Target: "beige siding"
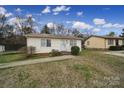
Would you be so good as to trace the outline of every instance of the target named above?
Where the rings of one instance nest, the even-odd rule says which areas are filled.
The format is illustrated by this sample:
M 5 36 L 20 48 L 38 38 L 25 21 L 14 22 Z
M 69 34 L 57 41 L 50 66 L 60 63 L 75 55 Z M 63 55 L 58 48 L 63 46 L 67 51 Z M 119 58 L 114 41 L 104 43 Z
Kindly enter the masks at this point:
M 86 48 L 90 48 L 103 49 L 107 49 L 111 46 L 116 46 L 116 39 L 112 39 L 113 40 L 113 44 L 109 45 L 108 42 L 108 40 L 112 40 L 111 39 L 107 39 L 98 37 L 91 37 L 85 41 L 85 46 Z M 119 41 L 118 39 L 118 44 L 121 45 L 123 45 L 121 38 Z M 89 41 L 89 45 L 87 44 Z
M 105 39 L 103 38 L 95 37 L 91 37 L 85 41 L 85 47 L 88 48 L 95 48 L 102 49 L 106 48 L 105 45 Z M 89 41 L 89 45 L 87 44 Z
M 47 53 L 51 52 L 52 49 L 55 49 L 61 51 L 66 51 L 70 52 L 71 51 L 70 40 L 66 39 L 49 39 L 51 40 L 51 47 L 42 47 L 41 44 L 41 38 L 27 38 L 27 46 L 29 46 L 27 47 L 32 46 L 36 48 L 36 53 Z M 81 41 L 82 40 L 76 40 L 77 42 L 77 46 L 79 46 L 81 51 Z M 65 40 L 66 44 L 66 47 L 63 47 L 62 44 L 63 40 Z

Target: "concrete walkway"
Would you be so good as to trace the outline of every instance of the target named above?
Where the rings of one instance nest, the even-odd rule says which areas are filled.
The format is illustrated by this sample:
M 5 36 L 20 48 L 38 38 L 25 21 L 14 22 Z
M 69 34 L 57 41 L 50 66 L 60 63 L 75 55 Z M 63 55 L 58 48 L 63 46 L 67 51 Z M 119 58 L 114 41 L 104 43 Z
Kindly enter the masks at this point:
M 26 65 L 39 63 L 50 62 L 55 61 L 59 61 L 73 58 L 75 57 L 71 55 L 66 55 L 64 56 L 53 57 L 45 58 L 35 59 L 22 61 L 15 62 L 7 63 L 0 64 L 0 69 L 5 68 L 13 67 L 18 66 Z
M 110 52 L 105 52 L 105 54 L 113 55 L 117 56 L 124 57 L 124 51 L 108 51 Z

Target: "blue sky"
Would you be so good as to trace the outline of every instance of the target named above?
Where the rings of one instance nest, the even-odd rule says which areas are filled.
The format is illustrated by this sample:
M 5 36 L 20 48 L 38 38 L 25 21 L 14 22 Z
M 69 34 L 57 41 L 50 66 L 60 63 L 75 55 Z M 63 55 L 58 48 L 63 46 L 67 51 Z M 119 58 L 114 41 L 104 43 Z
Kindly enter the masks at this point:
M 3 8 L 8 12 L 5 13 L 10 13 L 13 15 L 9 16 L 10 19 L 15 17 L 15 15 L 21 15 L 25 16 L 30 14 L 34 18 L 36 22 L 38 22 L 41 27 L 45 24 L 51 23 L 56 24 L 54 23 L 59 23 L 65 25 L 66 28 L 76 28 L 80 30 L 80 32 L 84 32 L 91 31 L 96 34 L 99 35 L 105 35 L 112 31 L 113 31 L 118 35 L 120 34 L 122 29 L 124 26 L 124 6 L 97 6 L 99 5 L 95 6 L 89 5 L 90 6 L 84 5 L 62 6 L 56 5 L 58 6 L 50 5 L 20 5 L 22 6 L 16 5 L 12 5 L 8 6 L 0 6 Z

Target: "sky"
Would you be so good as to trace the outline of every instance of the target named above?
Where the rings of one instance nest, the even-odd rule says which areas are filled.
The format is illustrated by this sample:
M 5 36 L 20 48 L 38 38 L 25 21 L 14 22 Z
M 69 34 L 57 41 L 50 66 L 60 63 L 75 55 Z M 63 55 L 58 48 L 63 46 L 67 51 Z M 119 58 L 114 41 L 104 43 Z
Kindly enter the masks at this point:
M 12 23 L 14 18 L 15 18 L 15 15 L 29 16 L 30 15 L 33 17 L 34 21 L 38 23 L 37 30 L 39 31 L 41 27 L 42 27 L 46 24 L 51 27 L 52 26 L 55 24 L 62 24 L 67 28 L 74 28 L 79 29 L 80 32 L 83 33 L 90 31 L 97 35 L 105 35 L 109 33 L 110 32 L 114 32 L 118 35 L 119 35 L 124 27 L 124 6 L 111 6 L 103 5 L 105 6 L 99 5 L 94 6 L 90 5 L 69 5 L 48 5 L 8 5 L 6 6 L 0 6 L 0 13 L 5 13 L 9 19 L 10 23 Z

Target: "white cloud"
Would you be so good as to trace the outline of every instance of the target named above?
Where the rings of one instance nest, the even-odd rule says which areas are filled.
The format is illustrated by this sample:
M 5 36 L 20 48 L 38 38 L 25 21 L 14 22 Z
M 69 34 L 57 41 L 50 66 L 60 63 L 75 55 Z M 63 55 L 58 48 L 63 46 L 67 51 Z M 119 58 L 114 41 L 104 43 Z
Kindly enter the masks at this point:
M 58 6 L 51 11 L 56 12 L 66 11 L 69 11 L 71 7 L 62 6 Z
M 65 15 L 70 15 L 70 13 L 66 13 Z
M 82 16 L 83 14 L 83 12 L 77 12 L 77 16 Z
M 110 10 L 110 8 L 103 8 L 103 10 Z
M 16 24 L 20 26 L 19 24 L 19 20 L 15 17 L 11 18 L 8 20 L 8 22 L 10 25 L 15 25 Z
M 106 23 L 105 19 L 96 18 L 94 19 L 93 20 L 94 24 L 98 25 L 102 25 Z
M 10 13 L 6 13 L 5 16 L 8 17 L 12 16 L 14 14 Z
M 105 24 L 101 27 L 105 28 L 109 28 L 113 27 L 113 24 L 112 23 L 109 23 Z
M 32 17 L 32 14 L 27 14 L 26 17 Z
M 91 31 L 96 32 L 98 32 L 102 30 L 98 28 L 95 28 Z
M 78 29 L 82 29 L 89 30 L 94 27 L 84 22 L 76 21 L 74 22 L 73 23 L 72 27 Z
M 53 15 L 58 15 L 59 13 L 58 12 L 54 12 Z
M 105 24 L 101 27 L 106 28 L 124 28 L 124 24 L 114 23 L 116 24 L 108 23 L 106 24 Z
M 14 11 L 19 12 L 23 11 L 19 8 L 18 8 Z
M 57 26 L 57 25 L 51 22 L 49 22 L 48 24 L 47 22 L 47 27 L 51 29 L 54 28 L 58 27 Z
M 0 8 L 0 14 L 5 14 L 7 12 L 5 8 L 1 7 Z
M 73 23 L 70 21 L 66 21 L 67 24 Z
M 42 12 L 44 14 L 52 12 L 51 11 L 49 6 L 46 6 L 45 10 L 44 8 Z

